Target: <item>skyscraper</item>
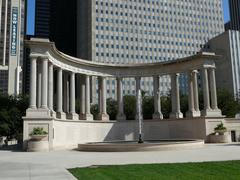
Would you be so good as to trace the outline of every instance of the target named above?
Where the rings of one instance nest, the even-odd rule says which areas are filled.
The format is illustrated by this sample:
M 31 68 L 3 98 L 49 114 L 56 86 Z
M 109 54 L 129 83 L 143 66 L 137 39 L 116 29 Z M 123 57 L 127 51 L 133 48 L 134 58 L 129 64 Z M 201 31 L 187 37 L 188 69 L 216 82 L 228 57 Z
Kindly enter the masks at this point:
M 169 1 L 161 0 L 128 0 L 130 1 L 120 0 L 116 1 L 110 0 L 83 0 L 78 2 L 78 20 L 77 18 L 78 26 L 77 34 L 78 38 L 78 46 L 77 50 L 79 58 L 87 58 L 92 61 L 108 63 L 146 63 L 164 61 L 168 61 L 183 57 L 189 56 L 197 53 L 208 40 L 224 31 L 224 26 L 222 4 L 222 0 L 173 0 Z M 124 88 L 124 94 L 135 94 L 134 79 L 125 79 Z M 107 82 L 107 93 L 109 97 L 115 97 L 115 81 L 110 79 Z M 170 87 L 170 79 L 167 77 L 161 77 L 161 92 L 167 93 Z M 142 81 L 142 87 L 147 93 L 152 94 L 152 90 L 149 86 L 152 82 L 151 78 L 147 78 Z M 185 76 L 182 77 L 181 89 L 186 89 Z
M 183 57 L 189 56 L 198 53 L 207 41 L 224 31 L 224 25 L 222 4 L 222 0 L 173 0 L 169 1 L 163 0 L 91 0 L 82 0 L 80 1 L 70 1 L 75 8 L 66 10 L 66 8 L 59 12 L 64 14 L 69 10 L 68 19 L 70 22 L 73 18 L 76 23 L 76 28 L 66 23 L 60 18 L 61 22 L 55 32 L 55 33 L 64 29 L 68 29 L 68 32 L 73 31 L 73 33 L 66 33 L 61 35 L 71 39 L 72 44 L 76 43 L 76 56 L 83 59 L 106 63 L 149 63 L 174 60 Z M 128 78 L 124 80 L 124 94 L 135 94 L 135 79 Z M 115 80 L 107 79 L 107 93 L 108 97 L 115 98 Z M 165 94 L 170 90 L 170 80 L 167 75 L 166 77 L 161 77 L 161 92 Z M 142 82 L 142 87 L 148 94 L 152 94 L 153 90 L 151 88 L 152 78 L 144 78 Z M 187 89 L 186 76 L 182 76 L 181 90 Z M 93 97 L 98 87 L 97 81 L 93 80 L 94 85 L 93 92 Z M 62 7 L 68 7 L 64 2 L 54 0 L 55 4 L 62 4 Z M 60 41 L 55 44 L 60 47 L 58 43 L 64 41 Z M 54 17 L 58 20 L 58 16 L 50 16 Z M 54 24 L 50 23 L 50 26 Z
M 230 29 L 235 30 L 240 30 L 240 0 L 229 0 L 230 16 Z
M 76 56 L 76 1 L 74 0 L 69 1 L 63 0 L 36 0 L 35 21 L 35 36 L 42 38 L 48 38 L 52 41 L 54 41 L 58 49 L 69 55 Z
M 7 93 L 11 95 L 15 95 L 21 93 L 22 83 L 22 75 L 23 53 L 23 49 L 24 27 L 24 0 L 0 0 L 0 30 L 1 28 L 0 37 L 0 93 Z

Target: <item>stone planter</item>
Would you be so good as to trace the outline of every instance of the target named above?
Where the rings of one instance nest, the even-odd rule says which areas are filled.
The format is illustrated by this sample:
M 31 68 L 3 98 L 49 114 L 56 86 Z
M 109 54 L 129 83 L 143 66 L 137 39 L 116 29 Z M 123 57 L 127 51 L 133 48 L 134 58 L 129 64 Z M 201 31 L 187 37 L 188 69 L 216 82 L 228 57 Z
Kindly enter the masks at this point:
M 43 140 L 47 138 L 47 135 L 31 135 L 31 139 L 28 142 L 28 146 L 27 151 L 30 152 L 48 152 L 49 150 L 49 141 L 47 140 Z
M 209 143 L 231 143 L 231 138 L 230 134 L 226 133 L 228 134 L 221 134 L 223 135 L 219 134 L 213 134 L 209 135 L 208 140 L 209 138 Z
M 34 141 L 40 141 L 47 137 L 47 135 L 31 135 L 31 140 Z
M 216 133 L 220 135 L 223 135 L 228 131 L 225 129 L 221 129 L 223 130 L 215 130 L 215 134 Z

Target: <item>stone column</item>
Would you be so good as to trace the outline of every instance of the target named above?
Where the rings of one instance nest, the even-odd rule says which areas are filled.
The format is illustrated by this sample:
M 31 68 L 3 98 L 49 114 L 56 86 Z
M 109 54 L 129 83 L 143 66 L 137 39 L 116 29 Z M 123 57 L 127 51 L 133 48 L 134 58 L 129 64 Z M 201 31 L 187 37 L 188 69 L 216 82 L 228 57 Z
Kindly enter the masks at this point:
M 70 105 L 69 100 L 69 93 L 70 95 L 69 90 L 69 74 L 70 73 L 66 72 L 64 73 L 63 74 L 63 110 L 65 113 L 69 113 L 70 112 L 69 109 L 69 103 Z
M 218 110 L 217 99 L 216 85 L 215 74 L 215 70 L 216 69 L 213 68 L 209 69 L 210 83 L 211 101 L 211 104 L 212 110 Z
M 75 73 L 73 72 L 71 72 L 70 85 L 70 119 L 74 120 L 78 120 L 78 115 L 76 114 L 75 103 L 76 105 L 75 101 L 75 97 L 76 99 L 75 94 Z
M 176 119 L 183 118 L 183 114 L 181 113 L 180 106 L 180 100 L 179 83 L 179 75 L 178 73 L 176 74 L 172 74 L 171 77 L 171 91 L 172 107 L 172 113 L 170 114 L 170 118 L 172 118 Z
M 136 111 L 135 120 L 138 120 L 139 118 L 137 113 L 138 111 L 137 103 L 138 95 L 139 90 L 141 90 L 141 77 L 137 77 L 135 78 L 136 84 Z
M 199 99 L 198 84 L 198 72 L 199 71 L 195 70 L 192 72 L 193 78 L 193 90 L 194 94 L 193 92 L 194 96 L 194 107 L 196 115 L 198 118 L 201 114 L 199 108 Z
M 217 115 L 218 117 L 218 115 L 222 116 L 221 110 L 218 107 L 217 96 L 216 83 L 215 72 L 215 68 L 210 68 L 209 71 L 210 81 L 210 85 L 211 101 L 211 106 L 212 110 L 216 113 L 214 114 Z
M 191 71 L 192 72 L 188 72 L 188 106 L 189 108 L 187 113 L 186 114 L 187 117 L 195 117 L 195 113 L 194 102 L 194 96 L 193 81 L 193 72 Z
M 34 109 L 38 108 L 37 107 L 36 104 L 37 100 L 36 102 L 37 91 L 36 86 L 37 88 L 37 58 L 33 57 L 31 57 L 30 62 L 31 69 L 30 82 L 30 104 L 29 108 Z
M 49 63 L 48 70 L 48 106 L 49 110 L 53 113 L 54 112 L 53 105 L 53 97 L 54 99 L 53 95 L 54 97 L 53 92 L 53 80 L 54 82 L 53 73 L 54 73 L 53 70 L 53 64 L 51 63 Z
M 42 61 L 42 88 L 41 92 L 42 90 L 41 103 L 41 108 L 44 109 L 48 109 L 48 80 L 47 82 L 48 78 L 48 60 L 47 58 L 43 58 Z
M 86 92 L 85 99 L 85 119 L 89 121 L 92 121 L 93 120 L 93 116 L 90 111 L 91 106 L 90 101 L 90 79 L 89 75 L 86 75 L 85 84 L 86 85 L 85 88 L 85 94 Z
M 163 115 L 161 111 L 161 96 L 160 92 L 161 94 L 160 89 L 160 78 L 159 76 L 155 76 L 153 77 L 154 83 L 154 110 L 153 119 L 158 120 L 163 119 Z
M 37 75 L 38 73 L 37 77 L 38 75 L 37 80 L 37 84 L 38 82 L 37 87 L 37 107 L 40 108 L 41 108 L 41 96 L 42 92 L 41 92 L 42 90 L 42 86 L 41 88 L 42 84 L 42 66 L 40 62 L 38 60 L 37 69 L 38 67 L 37 72 L 38 70 Z
M 123 94 L 123 79 L 121 78 L 117 78 L 117 95 L 118 109 L 118 113 L 116 118 L 118 121 L 122 121 L 126 120 L 126 115 L 124 113 L 124 109 Z
M 204 110 L 200 113 L 202 113 L 202 116 L 208 116 L 209 114 L 209 112 L 211 112 L 210 104 L 209 89 L 208 75 L 208 71 L 207 68 L 203 68 L 202 71 L 202 84 L 203 88 L 204 104 Z
M 66 119 L 66 116 L 64 112 L 63 111 L 63 88 L 62 84 L 63 80 L 62 78 L 63 74 L 62 73 L 62 69 L 60 68 L 58 68 L 57 73 L 57 118 L 64 119 Z
M 86 92 L 85 94 L 86 86 L 85 84 L 86 82 L 85 78 L 82 74 L 80 77 L 80 113 L 79 118 L 82 120 L 86 120 L 85 111 L 85 103 L 86 99 L 85 96 Z
M 99 97 L 98 95 L 99 101 L 99 113 L 97 119 L 100 120 L 105 121 L 109 121 L 109 115 L 107 114 L 106 105 L 106 81 L 105 77 L 100 77 L 98 78 L 99 80 Z

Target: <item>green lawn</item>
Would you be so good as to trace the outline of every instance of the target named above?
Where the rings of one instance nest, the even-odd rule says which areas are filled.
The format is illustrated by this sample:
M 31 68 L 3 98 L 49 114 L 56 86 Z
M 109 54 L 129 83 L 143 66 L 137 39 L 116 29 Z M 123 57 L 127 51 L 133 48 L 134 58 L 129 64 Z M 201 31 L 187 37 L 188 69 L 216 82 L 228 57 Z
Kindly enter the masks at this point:
M 174 179 L 181 180 L 185 179 L 190 180 L 196 180 L 194 179 L 203 180 L 240 180 L 240 161 L 228 161 L 226 162 L 221 162 L 199 163 L 161 164 L 139 165 L 110 166 L 105 166 L 82 168 L 77 168 L 69 170 L 73 175 L 79 179 L 84 180 L 170 180 Z

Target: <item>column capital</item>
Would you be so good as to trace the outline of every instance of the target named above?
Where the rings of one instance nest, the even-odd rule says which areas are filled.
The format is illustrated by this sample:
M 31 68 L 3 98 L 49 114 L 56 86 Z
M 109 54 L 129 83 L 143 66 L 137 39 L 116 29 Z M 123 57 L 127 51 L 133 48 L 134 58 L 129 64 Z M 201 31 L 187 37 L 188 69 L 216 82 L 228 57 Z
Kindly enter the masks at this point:
M 134 80 L 136 80 L 140 81 L 142 77 L 138 76 L 134 78 L 136 79 Z
M 192 73 L 194 73 L 198 74 L 200 72 L 197 70 L 192 70 Z
M 44 61 L 47 60 L 49 60 L 49 57 L 47 56 L 39 56 L 40 59 Z

